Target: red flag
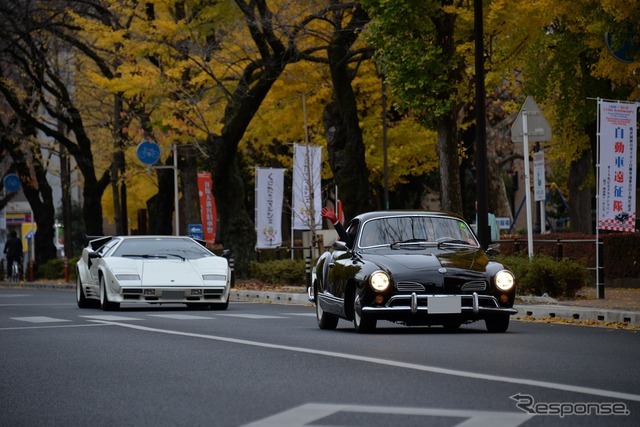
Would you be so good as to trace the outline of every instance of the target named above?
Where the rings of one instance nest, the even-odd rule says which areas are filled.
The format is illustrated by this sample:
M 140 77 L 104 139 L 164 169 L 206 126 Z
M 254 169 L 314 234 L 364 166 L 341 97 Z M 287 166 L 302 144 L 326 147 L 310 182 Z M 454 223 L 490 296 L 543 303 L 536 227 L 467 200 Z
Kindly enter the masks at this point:
M 198 184 L 202 225 L 204 238 L 208 245 L 213 245 L 215 242 L 217 222 L 217 215 L 214 197 L 212 191 L 212 183 L 211 174 L 207 172 L 197 172 Z

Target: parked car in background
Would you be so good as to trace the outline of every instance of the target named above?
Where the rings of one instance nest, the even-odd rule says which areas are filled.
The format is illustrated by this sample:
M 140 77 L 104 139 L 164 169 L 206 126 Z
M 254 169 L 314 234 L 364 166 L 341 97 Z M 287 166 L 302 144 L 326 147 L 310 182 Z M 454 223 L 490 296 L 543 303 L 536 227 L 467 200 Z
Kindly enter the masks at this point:
M 518 312 L 513 307 L 516 290 L 514 274 L 502 264 L 490 259 L 468 224 L 460 216 L 436 212 L 410 211 L 382 211 L 362 214 L 354 218 L 346 228 L 353 242 L 336 241 L 333 246 L 319 257 L 313 268 L 309 300 L 315 302 L 317 322 L 321 329 L 336 329 L 339 319 L 351 320 L 358 332 L 373 331 L 379 319 L 411 325 L 439 325 L 453 329 L 467 323 L 483 320 L 488 330 L 494 332 L 504 332 L 508 329 L 510 316 Z
M 156 304 L 181 303 L 194 308 L 227 309 L 229 302 L 231 273 L 227 259 L 216 255 L 207 249 L 204 244 L 189 237 L 165 236 L 109 236 L 90 240 L 77 264 L 77 274 L 76 297 L 79 308 L 100 307 L 104 310 L 117 310 L 122 303 L 139 303 L 143 302 Z

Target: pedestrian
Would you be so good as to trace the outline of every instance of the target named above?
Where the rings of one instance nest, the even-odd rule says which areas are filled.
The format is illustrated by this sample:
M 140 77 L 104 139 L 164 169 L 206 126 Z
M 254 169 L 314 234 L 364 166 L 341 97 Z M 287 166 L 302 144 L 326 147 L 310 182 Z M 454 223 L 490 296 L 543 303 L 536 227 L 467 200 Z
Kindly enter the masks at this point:
M 22 266 L 23 248 L 22 241 L 14 230 L 9 233 L 9 237 L 6 241 L 4 249 L 4 253 L 6 257 L 7 261 L 7 271 L 8 275 L 11 275 L 14 261 L 17 261 L 19 266 L 19 275 L 22 276 Z

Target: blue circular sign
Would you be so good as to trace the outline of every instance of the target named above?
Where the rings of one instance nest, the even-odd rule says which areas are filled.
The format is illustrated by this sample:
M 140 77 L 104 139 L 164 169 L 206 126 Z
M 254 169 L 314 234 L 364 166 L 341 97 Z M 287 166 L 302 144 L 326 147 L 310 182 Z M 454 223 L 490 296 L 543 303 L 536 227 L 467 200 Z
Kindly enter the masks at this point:
M 160 148 L 158 144 L 154 142 L 146 141 L 142 141 L 138 146 L 136 152 L 138 158 L 143 164 L 148 165 L 152 165 L 160 160 Z
M 6 175 L 3 180 L 3 184 L 5 189 L 9 192 L 16 192 L 20 189 L 21 185 L 21 183 L 20 179 L 17 174 L 12 173 Z

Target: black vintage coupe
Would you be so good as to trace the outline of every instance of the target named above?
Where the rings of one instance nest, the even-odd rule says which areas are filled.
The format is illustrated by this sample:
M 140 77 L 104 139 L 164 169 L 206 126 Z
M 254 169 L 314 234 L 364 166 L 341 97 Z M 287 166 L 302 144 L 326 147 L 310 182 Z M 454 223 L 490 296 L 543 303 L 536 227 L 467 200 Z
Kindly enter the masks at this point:
M 353 322 L 358 333 L 374 330 L 379 319 L 411 325 L 441 325 L 455 330 L 463 324 L 484 320 L 489 332 L 504 332 L 508 329 L 510 316 L 518 312 L 513 307 L 515 295 L 515 275 L 502 264 L 490 259 L 479 243 L 474 233 L 466 222 L 457 215 L 434 212 L 410 211 L 383 211 L 362 214 L 354 218 L 348 225 L 342 239 L 335 242 L 330 249 L 320 256 L 312 270 L 312 284 L 309 290 L 309 300 L 315 302 L 318 325 L 322 329 L 335 329 L 340 318 Z

